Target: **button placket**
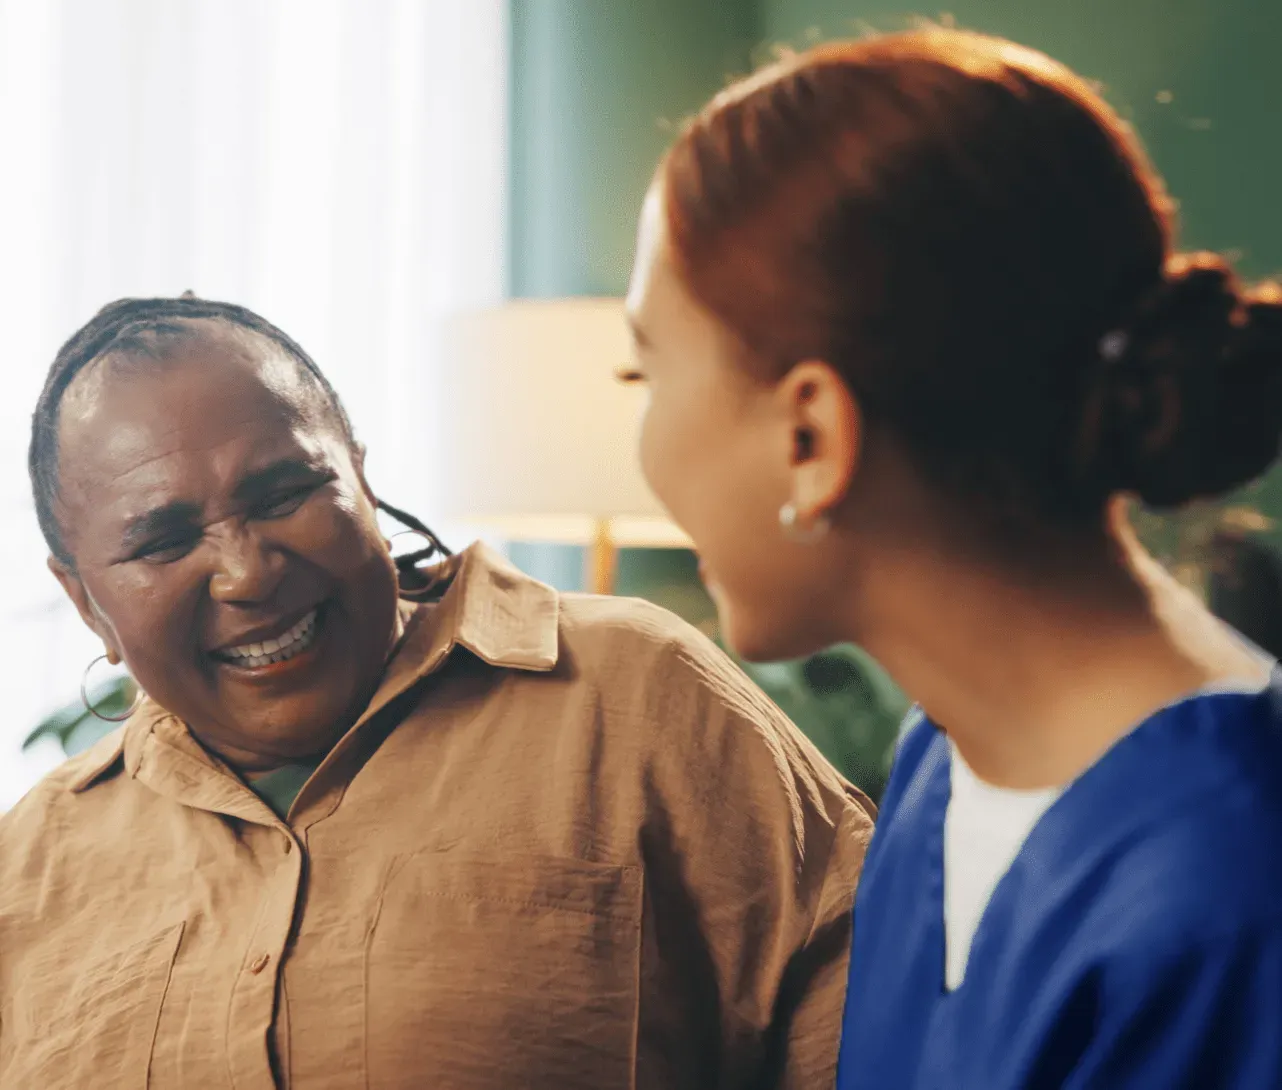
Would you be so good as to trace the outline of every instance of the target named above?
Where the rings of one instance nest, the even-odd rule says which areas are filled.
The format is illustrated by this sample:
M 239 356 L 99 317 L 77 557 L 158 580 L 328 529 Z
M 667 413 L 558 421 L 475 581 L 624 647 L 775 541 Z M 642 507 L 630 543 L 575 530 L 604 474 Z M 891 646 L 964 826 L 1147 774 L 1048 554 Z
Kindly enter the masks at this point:
M 278 840 L 273 846 L 274 872 L 262 894 L 265 902 L 258 924 L 249 938 L 246 961 L 233 993 L 228 1026 L 228 1057 L 234 1086 L 255 1089 L 275 1086 L 270 1055 L 270 1040 L 276 1008 L 276 995 L 284 953 L 292 927 L 303 874 L 301 851 L 294 851 L 291 834 L 278 829 L 264 830 L 263 834 L 272 838 L 282 834 L 290 846 L 281 857 Z M 260 849 L 271 852 L 269 840 L 259 840 Z

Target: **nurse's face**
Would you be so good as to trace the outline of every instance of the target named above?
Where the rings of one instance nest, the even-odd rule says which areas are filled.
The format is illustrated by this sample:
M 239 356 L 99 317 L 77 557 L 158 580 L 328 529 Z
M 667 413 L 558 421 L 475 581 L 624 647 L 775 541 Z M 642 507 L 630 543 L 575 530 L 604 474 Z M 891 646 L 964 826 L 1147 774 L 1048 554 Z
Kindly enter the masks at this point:
M 637 254 L 627 303 L 634 339 L 637 366 L 626 377 L 645 384 L 649 394 L 641 435 L 640 456 L 644 474 L 658 497 L 696 544 L 705 581 L 717 604 L 726 641 L 747 658 L 762 661 L 798 657 L 843 638 L 837 587 L 845 564 L 837 533 L 816 544 L 797 544 L 786 537 L 780 526 L 780 508 L 791 499 L 821 511 L 834 507 L 850 476 L 833 485 L 814 478 L 816 450 L 800 432 L 815 422 L 808 413 L 829 394 L 813 384 L 841 385 L 824 365 L 803 365 L 776 382 L 760 378 L 744 366 L 745 350 L 731 333 L 690 295 L 673 264 L 661 199 L 656 189 L 647 199 L 641 218 Z
M 183 720 L 205 745 L 248 772 L 323 753 L 363 710 L 376 688 L 398 632 L 397 589 L 393 563 L 376 522 L 373 498 L 363 479 L 359 456 L 296 363 L 262 338 L 212 330 L 180 342 L 165 361 L 105 359 L 89 366 L 70 386 L 60 408 L 58 518 L 75 567 L 50 563 L 84 619 L 153 699 Z

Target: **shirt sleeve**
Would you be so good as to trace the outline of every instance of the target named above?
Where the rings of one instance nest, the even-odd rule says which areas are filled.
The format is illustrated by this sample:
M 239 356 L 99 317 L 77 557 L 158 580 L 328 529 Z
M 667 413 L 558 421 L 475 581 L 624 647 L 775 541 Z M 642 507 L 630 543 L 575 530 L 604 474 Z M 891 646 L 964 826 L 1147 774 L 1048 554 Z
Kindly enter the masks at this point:
M 648 689 L 653 738 L 645 854 L 647 917 L 643 925 L 643 1068 L 662 1054 L 665 1070 L 639 1070 L 638 1086 L 693 1087 L 708 1090 L 817 1088 L 834 1083 L 848 968 L 853 895 L 872 828 L 871 803 L 840 777 L 791 723 L 732 665 L 711 650 L 682 646 L 662 664 L 662 684 Z
M 853 918 L 852 903 L 854 886 L 863 863 L 870 834 L 870 819 L 862 809 L 849 811 L 838 828 L 827 867 L 819 906 L 806 941 L 792 956 L 776 1017 L 784 1040 L 778 1056 L 780 1071 L 776 1084 L 782 1090 L 809 1090 L 830 1085 L 834 1081 L 848 980 Z
M 1108 983 L 1100 997 L 1104 1020 L 1063 1085 L 1071 1090 L 1102 1087 L 1128 1090 L 1251 1090 L 1282 1085 L 1282 943 L 1282 923 L 1265 930 L 1247 930 L 1166 959 L 1142 961 L 1138 955 L 1105 971 Z

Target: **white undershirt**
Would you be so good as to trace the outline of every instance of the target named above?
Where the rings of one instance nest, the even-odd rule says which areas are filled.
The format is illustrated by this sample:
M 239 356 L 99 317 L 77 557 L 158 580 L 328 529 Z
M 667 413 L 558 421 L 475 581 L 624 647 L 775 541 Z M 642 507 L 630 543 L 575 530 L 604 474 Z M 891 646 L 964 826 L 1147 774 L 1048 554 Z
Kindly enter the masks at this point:
M 1004 789 L 987 784 L 974 774 L 950 740 L 951 792 L 945 818 L 944 839 L 944 899 L 946 950 L 946 986 L 950 991 L 962 984 L 974 934 L 998 882 L 1010 867 L 1034 826 L 1063 792 L 1062 786 L 1035 790 Z

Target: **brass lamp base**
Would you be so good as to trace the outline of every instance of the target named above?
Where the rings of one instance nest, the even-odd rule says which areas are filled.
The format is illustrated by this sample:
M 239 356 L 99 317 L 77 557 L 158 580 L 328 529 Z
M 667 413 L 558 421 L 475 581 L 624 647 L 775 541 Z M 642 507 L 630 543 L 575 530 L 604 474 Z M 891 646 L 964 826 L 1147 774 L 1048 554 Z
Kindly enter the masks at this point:
M 617 550 L 614 542 L 609 520 L 602 519 L 596 521 L 593 528 L 593 537 L 585 553 L 584 585 L 594 594 L 609 595 L 613 593 L 615 585 L 617 565 Z

